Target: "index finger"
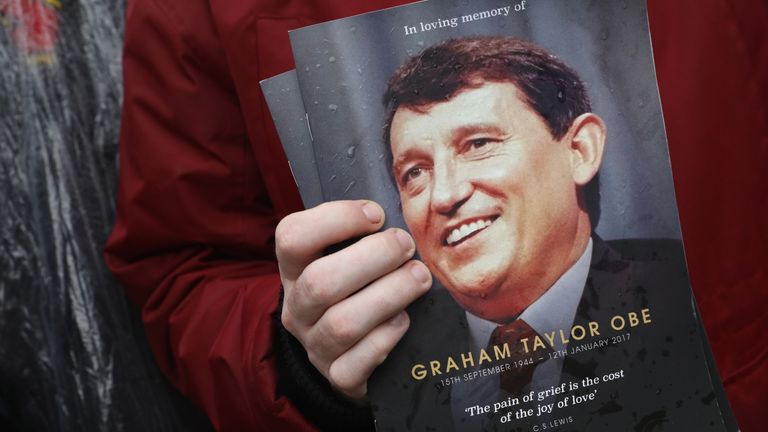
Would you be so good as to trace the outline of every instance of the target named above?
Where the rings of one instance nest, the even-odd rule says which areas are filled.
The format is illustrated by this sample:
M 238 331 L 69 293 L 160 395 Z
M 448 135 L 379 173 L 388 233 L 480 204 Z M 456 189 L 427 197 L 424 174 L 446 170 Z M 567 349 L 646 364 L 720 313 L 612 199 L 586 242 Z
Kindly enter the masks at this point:
M 384 211 L 376 202 L 365 200 L 356 201 L 334 201 L 322 204 L 317 207 L 286 216 L 278 225 L 275 232 L 276 252 L 281 275 L 294 282 L 307 265 L 322 255 L 325 249 L 342 241 L 372 233 L 380 229 L 384 221 Z

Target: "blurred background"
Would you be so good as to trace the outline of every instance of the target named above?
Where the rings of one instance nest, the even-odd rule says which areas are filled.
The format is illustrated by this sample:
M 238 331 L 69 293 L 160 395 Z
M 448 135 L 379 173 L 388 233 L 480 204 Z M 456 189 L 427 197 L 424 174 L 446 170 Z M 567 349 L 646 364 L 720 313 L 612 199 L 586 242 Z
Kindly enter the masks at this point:
M 103 264 L 102 249 L 114 218 L 121 89 L 121 58 L 124 0 L 0 0 L 0 230 L 2 238 L 0 245 L 0 431 L 167 431 L 210 430 L 207 419 L 169 385 L 154 364 L 138 317 Z

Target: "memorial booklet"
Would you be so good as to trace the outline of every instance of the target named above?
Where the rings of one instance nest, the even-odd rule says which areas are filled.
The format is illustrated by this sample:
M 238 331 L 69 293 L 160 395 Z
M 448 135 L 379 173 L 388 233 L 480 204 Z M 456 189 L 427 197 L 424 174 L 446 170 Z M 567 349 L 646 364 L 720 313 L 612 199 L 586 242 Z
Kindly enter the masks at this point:
M 305 28 L 290 33 L 298 70 L 265 92 L 305 201 L 366 198 L 383 204 L 388 224 L 411 231 L 420 257 L 433 273 L 434 289 L 409 308 L 412 327 L 368 384 L 378 430 L 531 430 L 658 431 L 667 430 L 736 430 L 696 313 L 682 251 L 669 162 L 643 2 L 546 1 L 518 2 L 445 0 L 419 3 Z M 280 126 L 279 113 L 293 112 Z
M 293 176 L 299 190 L 302 201 L 306 208 L 311 208 L 324 202 L 320 179 L 315 162 L 311 133 L 309 127 L 307 115 L 298 85 L 296 72 L 292 70 L 264 80 L 260 84 L 277 132 L 283 146 Z

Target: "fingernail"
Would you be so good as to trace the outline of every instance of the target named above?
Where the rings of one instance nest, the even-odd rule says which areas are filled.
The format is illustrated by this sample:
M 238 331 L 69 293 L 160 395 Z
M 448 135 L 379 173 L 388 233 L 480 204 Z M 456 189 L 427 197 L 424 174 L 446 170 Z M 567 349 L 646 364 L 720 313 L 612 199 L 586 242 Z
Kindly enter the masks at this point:
M 428 271 L 423 264 L 415 263 L 411 265 L 410 270 L 415 279 L 419 282 L 423 284 L 427 283 L 430 279 L 430 275 Z
M 402 230 L 396 229 L 396 235 L 398 240 L 404 250 L 409 251 L 414 247 L 413 242 L 409 234 Z
M 367 202 L 363 207 L 362 210 L 368 220 L 372 223 L 379 223 L 382 218 L 382 212 L 379 206 L 371 202 Z
M 403 324 L 407 317 L 407 313 L 403 311 L 402 311 L 390 319 L 390 324 L 394 326 L 398 326 L 402 324 Z

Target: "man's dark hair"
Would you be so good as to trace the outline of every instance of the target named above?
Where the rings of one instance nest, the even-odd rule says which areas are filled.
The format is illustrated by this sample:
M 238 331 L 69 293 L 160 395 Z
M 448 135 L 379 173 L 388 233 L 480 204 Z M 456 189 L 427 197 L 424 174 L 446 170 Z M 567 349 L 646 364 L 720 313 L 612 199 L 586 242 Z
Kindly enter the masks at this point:
M 393 117 L 398 108 L 403 107 L 420 112 L 428 110 L 434 104 L 450 100 L 464 90 L 479 88 L 486 82 L 508 82 L 514 84 L 522 92 L 525 102 L 542 117 L 554 139 L 560 140 L 566 134 L 575 119 L 580 115 L 591 111 L 591 105 L 583 83 L 575 72 L 552 54 L 532 43 L 511 37 L 467 37 L 449 40 L 428 48 L 411 58 L 396 71 L 390 79 L 382 100 L 388 112 L 384 136 L 391 164 L 390 129 Z M 585 205 L 594 231 L 599 219 L 600 210 L 599 180 L 597 174 L 584 188 Z

